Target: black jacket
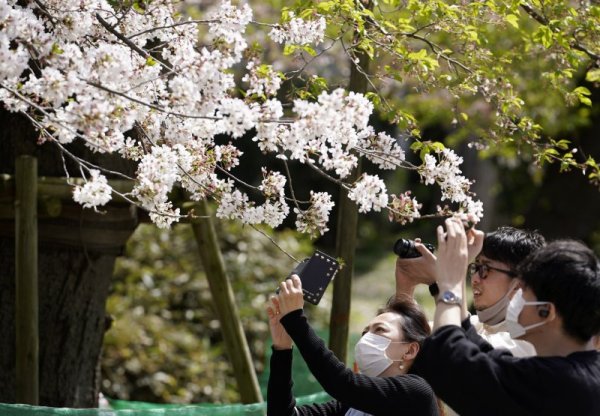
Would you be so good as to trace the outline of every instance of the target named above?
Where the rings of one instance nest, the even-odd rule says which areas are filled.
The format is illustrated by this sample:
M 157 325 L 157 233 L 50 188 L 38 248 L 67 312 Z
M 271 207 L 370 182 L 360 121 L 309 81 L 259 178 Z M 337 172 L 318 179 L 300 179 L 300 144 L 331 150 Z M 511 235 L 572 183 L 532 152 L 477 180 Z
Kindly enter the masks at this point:
M 545 415 L 570 415 L 585 416 L 600 415 L 600 355 L 597 351 L 577 352 L 565 357 L 539 357 L 515 358 L 507 350 L 495 349 L 480 337 L 467 320 L 461 328 L 454 326 L 443 326 L 425 341 L 410 371 L 427 380 L 440 398 L 462 416 L 478 415 Z

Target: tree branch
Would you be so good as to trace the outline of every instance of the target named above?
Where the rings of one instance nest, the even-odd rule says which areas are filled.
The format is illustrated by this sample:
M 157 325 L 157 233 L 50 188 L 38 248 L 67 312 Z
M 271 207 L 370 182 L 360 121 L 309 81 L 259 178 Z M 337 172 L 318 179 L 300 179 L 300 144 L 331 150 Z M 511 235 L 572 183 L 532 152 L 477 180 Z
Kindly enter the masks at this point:
M 113 27 L 105 20 L 101 17 L 99 13 L 96 13 L 95 16 L 99 23 L 108 31 L 120 40 L 131 49 L 137 53 L 141 56 L 145 58 L 151 58 L 161 63 L 164 67 L 170 71 L 174 71 L 172 65 L 158 57 L 153 56 L 145 50 L 137 46 L 136 44 L 119 32 Z
M 523 10 L 536 21 L 544 26 L 548 26 L 549 22 L 547 18 L 536 11 L 533 7 L 523 1 L 520 5 Z M 573 38 L 570 43 L 573 48 L 580 51 L 585 53 L 590 58 L 596 61 L 596 66 L 600 65 L 600 55 L 591 51 L 588 49 L 574 38 Z

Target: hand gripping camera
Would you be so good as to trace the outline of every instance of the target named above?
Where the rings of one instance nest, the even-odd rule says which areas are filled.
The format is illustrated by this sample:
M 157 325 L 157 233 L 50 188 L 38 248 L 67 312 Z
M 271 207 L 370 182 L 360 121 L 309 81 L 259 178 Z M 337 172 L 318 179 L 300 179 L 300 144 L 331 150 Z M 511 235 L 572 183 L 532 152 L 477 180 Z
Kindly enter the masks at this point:
M 398 257 L 405 258 L 413 258 L 420 257 L 421 253 L 417 250 L 415 246 L 415 241 L 401 238 L 394 243 L 393 250 Z M 429 243 L 422 243 L 428 250 L 432 252 L 435 250 L 435 246 Z

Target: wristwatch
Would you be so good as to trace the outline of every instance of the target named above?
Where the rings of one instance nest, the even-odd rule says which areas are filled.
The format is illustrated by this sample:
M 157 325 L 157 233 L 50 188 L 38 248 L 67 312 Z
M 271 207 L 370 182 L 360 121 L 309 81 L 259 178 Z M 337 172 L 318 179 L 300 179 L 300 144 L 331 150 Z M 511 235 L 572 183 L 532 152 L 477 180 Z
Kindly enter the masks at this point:
M 461 305 L 462 301 L 461 297 L 457 295 L 453 292 L 448 290 L 446 290 L 437 298 L 436 303 L 442 302 L 446 304 L 455 305 Z

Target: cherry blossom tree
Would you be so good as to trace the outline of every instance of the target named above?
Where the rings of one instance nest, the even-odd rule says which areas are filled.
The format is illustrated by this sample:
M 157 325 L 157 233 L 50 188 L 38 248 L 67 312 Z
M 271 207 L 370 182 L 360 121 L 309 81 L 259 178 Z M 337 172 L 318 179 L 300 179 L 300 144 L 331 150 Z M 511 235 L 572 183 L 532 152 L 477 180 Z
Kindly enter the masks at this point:
M 313 170 L 345 190 L 361 213 L 387 211 L 390 220 L 405 224 L 419 218 L 457 214 L 474 223 L 483 217 L 483 206 L 471 190 L 472 181 L 461 173 L 462 156 L 440 141 L 423 140 L 414 97 L 438 100 L 440 113 L 450 114 L 457 136 L 467 137 L 470 147 L 485 154 L 503 149 L 532 164 L 559 163 L 561 170 L 579 169 L 596 185 L 600 178 L 595 157 L 576 150 L 567 138 L 552 137 L 543 131 L 554 117 L 540 110 L 549 102 L 591 107 L 590 90 L 572 81 L 579 76 L 591 82 L 600 81 L 600 6 L 588 1 L 448 1 L 384 0 L 371 2 L 350 0 L 304 1 L 283 9 L 277 22 L 261 21 L 246 2 L 201 3 L 193 18 L 184 12 L 192 5 L 175 0 L 0 0 L 0 100 L 2 111 L 26 117 L 39 142 L 52 147 L 77 166 L 77 172 L 64 168 L 64 177 L 81 177 L 85 182 L 73 181 L 73 199 L 87 209 L 101 210 L 117 196 L 146 210 L 156 226 L 167 227 L 194 214 L 172 200 L 173 189 L 183 189 L 190 201 L 214 200 L 217 217 L 238 220 L 245 224 L 277 227 L 291 214 L 299 231 L 318 237 L 328 231 L 334 197 L 321 189 L 312 189 L 305 198 L 295 194 L 288 164 L 296 164 Z M 421 205 L 408 189 L 390 189 L 380 174 L 369 172 L 352 179 L 352 173 L 363 159 L 383 170 L 415 170 L 423 183 L 441 189 L 440 207 L 434 212 L 421 212 Z M 279 172 L 264 164 L 261 183 L 255 187 L 232 173 L 244 158 L 240 141 L 252 141 L 263 155 L 278 158 L 286 168 Z M 367 80 L 369 92 L 361 93 L 342 89 L 348 73 L 327 63 L 342 56 Z M 83 144 L 90 155 L 110 155 L 134 165 L 133 172 L 110 168 L 72 149 Z M 531 61 L 537 62 L 535 91 L 544 91 L 543 98 L 533 95 L 522 69 Z M 376 129 L 371 122 L 375 113 L 394 126 L 396 134 Z M 132 180 L 133 188 L 125 192 L 112 184 L 115 178 Z M 359 63 L 365 54 L 372 63 L 367 71 Z M 268 46 L 269 54 L 254 46 L 255 39 Z M 406 155 L 409 151 L 418 153 L 418 164 Z
M 318 93 L 315 100 L 296 98 L 291 101 L 291 109 L 284 111 L 285 104 L 276 95 L 285 76 L 255 57 L 247 62 L 243 83 L 245 98 L 239 98 L 231 69 L 244 61 L 246 27 L 253 22 L 250 6 L 223 2 L 207 13 L 202 21 L 187 20 L 177 15 L 177 4 L 170 1 L 154 1 L 130 7 L 105 1 L 85 2 L 33 2 L 26 7 L 3 1 L 3 62 L 10 63 L 2 68 L 0 98 L 7 110 L 24 113 L 39 132 L 39 142 L 49 141 L 78 163 L 86 184 L 74 187 L 74 200 L 89 208 L 98 208 L 109 202 L 115 191 L 104 176 L 111 173 L 69 152 L 66 145 L 79 139 L 95 152 L 115 153 L 138 164 L 132 192 L 120 195 L 147 210 L 158 227 L 167 227 L 189 213 L 174 207 L 168 196 L 175 185 L 185 188 L 192 200 L 214 199 L 218 206 L 217 217 L 237 219 L 247 224 L 266 224 L 275 228 L 289 215 L 293 203 L 297 229 L 318 236 L 326 232 L 333 201 L 331 195 L 315 190 L 308 201 L 299 201 L 284 190 L 289 181 L 285 174 L 264 168 L 262 185 L 250 190 L 230 172 L 243 156 L 235 143 L 249 131 L 256 130 L 253 140 L 263 153 L 270 153 L 287 162 L 307 165 L 348 190 L 361 212 L 391 210 L 396 221 L 408 222 L 420 216 L 418 201 L 397 190 L 399 196 L 389 195 L 386 185 L 378 176 L 364 174 L 354 183 L 344 181 L 362 157 L 385 169 L 415 169 L 426 183 L 442 187 L 442 199 L 455 204 L 453 208 L 476 221 L 482 216 L 482 206 L 469 191 L 470 181 L 460 174 L 461 157 L 442 146 L 434 147 L 419 167 L 408 162 L 399 139 L 377 131 L 368 123 L 375 107 L 366 95 L 335 89 Z M 323 43 L 327 21 L 319 15 L 306 19 L 289 12 L 281 24 L 271 24 L 268 34 L 273 41 L 294 48 Z M 250 191 L 262 193 L 265 202 L 257 204 L 246 194 Z M 208 26 L 208 38 L 199 40 L 199 24 Z M 218 145 L 215 137 L 228 134 L 232 142 Z

